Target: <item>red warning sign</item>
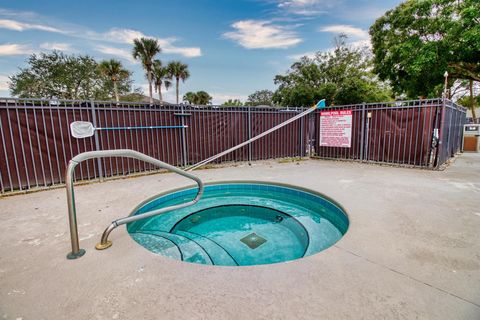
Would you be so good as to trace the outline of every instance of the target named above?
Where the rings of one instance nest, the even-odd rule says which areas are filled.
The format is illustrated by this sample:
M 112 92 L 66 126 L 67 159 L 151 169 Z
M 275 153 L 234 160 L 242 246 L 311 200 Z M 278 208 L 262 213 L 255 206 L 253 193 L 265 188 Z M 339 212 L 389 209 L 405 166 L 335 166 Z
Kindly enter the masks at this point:
M 334 111 L 320 111 L 320 146 L 335 147 L 342 147 L 351 148 L 352 118 L 352 110 L 338 110 Z

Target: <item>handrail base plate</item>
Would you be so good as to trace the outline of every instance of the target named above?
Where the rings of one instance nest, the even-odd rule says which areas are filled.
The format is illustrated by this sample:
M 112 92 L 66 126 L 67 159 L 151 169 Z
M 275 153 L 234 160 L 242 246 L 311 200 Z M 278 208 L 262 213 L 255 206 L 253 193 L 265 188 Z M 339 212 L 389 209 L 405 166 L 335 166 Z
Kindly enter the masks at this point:
M 98 243 L 95 245 L 95 249 L 99 250 L 103 250 L 108 248 L 112 246 L 112 241 L 108 241 L 104 244 L 100 243 Z
M 74 253 L 72 252 L 68 253 L 66 257 L 68 258 L 66 259 L 73 260 L 81 257 L 87 252 L 83 249 L 81 249 L 77 252 L 79 253 Z

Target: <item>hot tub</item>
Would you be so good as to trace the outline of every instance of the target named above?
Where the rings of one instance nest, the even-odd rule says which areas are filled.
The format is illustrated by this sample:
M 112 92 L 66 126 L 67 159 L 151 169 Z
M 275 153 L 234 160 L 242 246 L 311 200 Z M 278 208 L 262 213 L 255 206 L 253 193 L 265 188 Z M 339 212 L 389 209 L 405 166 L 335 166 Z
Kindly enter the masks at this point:
M 278 263 L 298 259 L 321 252 L 334 244 L 347 232 L 349 221 L 345 210 L 333 200 L 315 191 L 288 185 L 265 182 L 241 182 L 221 182 L 206 184 L 203 196 L 199 202 L 191 206 L 127 224 L 127 229 L 131 237 L 142 246 L 154 253 L 182 261 L 201 264 L 227 266 L 241 266 Z M 198 189 L 193 186 L 160 194 L 138 206 L 132 213 L 134 215 L 189 201 L 195 197 Z

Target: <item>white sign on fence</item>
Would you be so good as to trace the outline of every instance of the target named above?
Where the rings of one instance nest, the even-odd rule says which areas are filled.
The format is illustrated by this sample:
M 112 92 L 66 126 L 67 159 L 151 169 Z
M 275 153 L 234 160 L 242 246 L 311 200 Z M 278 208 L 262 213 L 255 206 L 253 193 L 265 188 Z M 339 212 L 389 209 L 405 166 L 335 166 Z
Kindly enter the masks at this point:
M 320 146 L 335 147 L 342 147 L 351 148 L 352 118 L 352 110 L 338 110 L 334 111 L 320 111 Z

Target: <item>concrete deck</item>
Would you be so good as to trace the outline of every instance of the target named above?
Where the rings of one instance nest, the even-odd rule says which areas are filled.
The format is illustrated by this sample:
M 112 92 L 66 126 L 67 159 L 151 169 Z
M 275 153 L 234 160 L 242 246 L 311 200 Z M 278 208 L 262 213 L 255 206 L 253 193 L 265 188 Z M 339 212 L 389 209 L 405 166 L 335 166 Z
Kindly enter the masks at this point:
M 114 219 L 125 215 L 142 200 L 156 193 L 190 183 L 182 178 L 168 173 L 77 187 L 76 193 L 81 245 L 88 252 L 81 259 L 70 261 L 65 259 L 69 244 L 65 190 L 60 189 L 0 199 L 0 319 L 323 319 L 480 319 L 480 155 L 464 154 L 451 167 L 442 172 L 328 161 L 312 160 L 295 163 L 260 162 L 253 165 L 197 171 L 198 175 L 207 181 L 236 179 L 276 181 L 303 186 L 323 193 L 339 201 L 348 211 L 351 224 L 348 232 L 336 245 L 316 255 L 287 263 L 248 267 L 218 267 L 184 263 L 153 254 L 134 242 L 122 226 L 112 233 L 113 247 L 105 251 L 93 250 L 104 228 Z

